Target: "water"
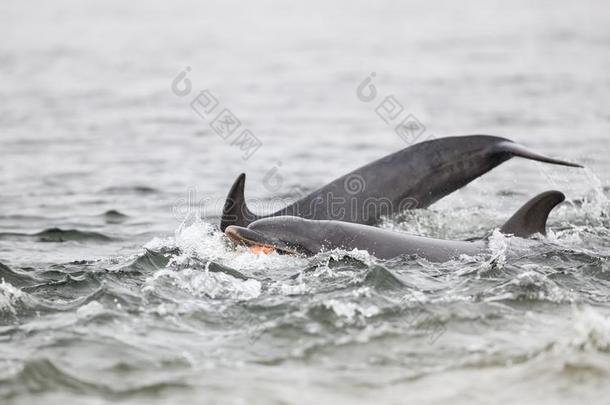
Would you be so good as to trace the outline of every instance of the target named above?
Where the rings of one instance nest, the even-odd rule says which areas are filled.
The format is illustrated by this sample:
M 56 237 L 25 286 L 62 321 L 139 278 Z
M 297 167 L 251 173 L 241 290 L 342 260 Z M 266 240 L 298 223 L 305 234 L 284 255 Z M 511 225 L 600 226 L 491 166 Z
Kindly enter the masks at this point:
M 4 1 L 0 6 L 0 194 L 0 396 L 2 404 L 199 403 L 464 403 L 606 403 L 610 373 L 610 266 L 608 150 L 610 81 L 606 72 L 610 59 L 609 7 L 603 2 L 473 2 L 466 6 L 452 2 L 309 2 L 294 8 L 286 3 L 188 2 L 30 2 Z M 531 196 L 549 189 L 563 190 L 569 201 L 551 213 L 549 236 L 530 241 L 492 235 L 489 255 L 436 264 L 417 259 L 381 262 L 363 252 L 328 252 L 312 258 L 256 255 L 231 247 L 217 230 L 220 208 L 232 181 L 241 171 L 248 173 L 247 196 L 258 201 L 258 209 L 269 209 L 376 158 L 404 147 L 414 139 L 402 138 L 374 112 L 381 101 L 390 94 L 405 107 L 399 121 L 410 114 L 426 128 L 422 137 L 482 133 L 506 136 L 547 154 L 584 163 L 587 170 L 552 167 L 516 158 L 426 210 L 409 212 L 380 226 L 430 236 L 459 239 L 483 235 L 497 227 Z M 189 105 L 194 96 L 206 89 L 263 143 L 247 160 L 239 146 L 221 138 Z M 190 94 L 174 95 L 171 82 L 189 66 Z M 378 94 L 372 102 L 357 98 L 357 87 L 370 76 Z

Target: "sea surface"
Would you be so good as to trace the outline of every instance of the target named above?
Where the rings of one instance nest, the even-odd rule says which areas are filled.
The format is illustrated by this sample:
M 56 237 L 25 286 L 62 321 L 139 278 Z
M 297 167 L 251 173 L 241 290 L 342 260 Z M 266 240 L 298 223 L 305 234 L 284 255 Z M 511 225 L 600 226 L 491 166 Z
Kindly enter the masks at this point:
M 310 1 L 306 2 L 236 1 L 1 1 L 0 6 L 0 404 L 416 404 L 607 404 L 610 397 L 610 109 L 610 4 L 605 1 Z M 257 212 L 266 212 L 377 158 L 426 139 L 465 134 L 490 134 L 507 137 L 545 154 L 582 163 L 586 169 L 558 167 L 515 158 L 430 207 L 385 219 L 379 227 L 453 240 L 491 235 L 488 253 L 438 264 L 414 257 L 381 262 L 364 251 L 330 251 L 311 258 L 257 254 L 232 246 L 218 229 L 220 210 L 233 180 L 247 172 L 246 194 Z M 524 240 L 493 232 L 532 196 L 552 188 L 566 193 L 567 201 L 550 214 L 548 236 Z

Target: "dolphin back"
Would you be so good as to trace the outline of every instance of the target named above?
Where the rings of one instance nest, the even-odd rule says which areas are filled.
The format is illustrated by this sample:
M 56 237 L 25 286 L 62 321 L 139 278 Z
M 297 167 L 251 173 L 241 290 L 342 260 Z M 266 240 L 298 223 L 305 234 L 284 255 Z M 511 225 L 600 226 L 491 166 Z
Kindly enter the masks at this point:
M 488 135 L 469 135 L 465 136 L 438 138 L 413 145 L 363 166 L 329 183 L 297 201 L 274 213 L 270 216 L 286 215 L 319 220 L 334 220 L 373 225 L 377 223 L 381 217 L 393 215 L 408 209 L 426 208 L 435 202 L 457 190 L 515 156 L 547 163 L 576 167 L 580 165 L 541 155 L 505 138 Z M 229 225 L 245 226 L 260 217 L 248 210 L 244 197 L 245 174 L 237 178 L 230 191 L 222 214 L 221 231 Z
M 442 198 L 463 187 L 513 157 L 518 157 L 553 164 L 576 167 L 580 165 L 542 155 L 508 139 L 489 135 L 469 135 L 465 136 L 439 138 L 419 143 L 403 149 L 359 168 L 339 178 L 273 215 L 295 215 L 313 219 L 330 219 L 374 225 L 381 217 L 398 213 L 406 209 L 426 208 Z M 334 205 L 335 211 L 328 209 L 327 199 L 337 197 Z M 356 185 L 355 190 L 349 190 L 352 182 Z

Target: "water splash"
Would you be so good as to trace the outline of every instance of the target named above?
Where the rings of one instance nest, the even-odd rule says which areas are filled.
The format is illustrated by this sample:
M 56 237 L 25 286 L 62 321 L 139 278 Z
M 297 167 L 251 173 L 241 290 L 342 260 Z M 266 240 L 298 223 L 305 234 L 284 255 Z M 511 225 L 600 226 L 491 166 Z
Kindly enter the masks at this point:
M 578 348 L 583 351 L 597 351 L 610 353 L 610 317 L 603 314 L 598 310 L 590 306 L 573 309 L 573 319 L 574 317 L 572 336 L 566 346 Z
M 495 229 L 490 237 L 488 242 L 488 246 L 491 251 L 492 255 L 488 261 L 489 267 L 503 268 L 505 265 L 508 257 L 506 257 L 509 246 L 510 237 L 503 234 L 499 229 Z
M 17 306 L 23 303 L 28 300 L 27 294 L 11 284 L 2 279 L 2 281 L 0 284 L 0 313 L 9 313 L 13 315 L 17 315 Z
M 600 225 L 601 220 L 608 218 L 608 213 L 610 206 L 610 202 L 607 196 L 605 195 L 602 183 L 598 176 L 589 168 L 585 168 L 584 172 L 591 187 L 584 198 L 581 208 L 591 225 Z
M 351 302 L 346 302 L 335 299 L 330 299 L 323 302 L 324 307 L 332 310 L 338 317 L 345 318 L 349 322 L 353 322 L 355 318 L 359 316 L 364 318 L 368 318 L 380 314 L 380 309 L 374 305 L 366 306 L 361 305 Z
M 213 299 L 226 298 L 230 298 L 242 300 L 246 300 L 258 297 L 261 293 L 262 283 L 254 279 L 250 279 L 242 280 L 221 272 L 210 272 L 209 267 L 210 263 L 207 263 L 204 270 L 191 268 L 180 269 L 176 270 L 168 268 L 159 270 L 146 280 L 143 290 L 147 292 L 154 291 L 158 283 L 164 279 L 170 279 L 175 287 L 179 288 L 188 292 L 195 297 L 208 297 Z
M 81 319 L 89 319 L 94 317 L 104 312 L 105 308 L 102 304 L 95 300 L 94 300 L 78 308 L 76 312 L 77 316 Z

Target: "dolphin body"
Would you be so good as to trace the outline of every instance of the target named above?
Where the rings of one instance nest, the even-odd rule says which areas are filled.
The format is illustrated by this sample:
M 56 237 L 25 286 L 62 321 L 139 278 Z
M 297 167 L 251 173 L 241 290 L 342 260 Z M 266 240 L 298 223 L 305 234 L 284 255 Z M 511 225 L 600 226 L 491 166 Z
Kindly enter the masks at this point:
M 437 239 L 412 235 L 383 229 L 366 225 L 330 220 L 311 220 L 293 216 L 280 216 L 261 219 L 253 222 L 247 228 L 233 225 L 226 228 L 225 233 L 234 242 L 253 247 L 261 247 L 283 253 L 312 255 L 325 250 L 341 249 L 350 250 L 356 249 L 368 251 L 372 255 L 380 259 L 390 259 L 406 255 L 415 255 L 434 262 L 444 262 L 464 254 L 472 256 L 485 252 L 488 248 L 486 240 L 468 241 L 457 241 Z M 560 191 L 547 191 L 531 199 L 510 218 L 500 229 L 503 233 L 525 238 L 537 233 L 546 234 L 546 224 L 550 211 L 566 198 Z
M 515 156 L 542 162 L 573 167 L 583 167 L 577 164 L 544 156 L 508 139 L 489 135 L 470 135 L 466 136 L 440 138 L 416 144 L 377 160 L 347 174 L 301 198 L 292 204 L 272 214 L 261 216 L 252 213 L 248 208 L 244 196 L 245 174 L 240 174 L 229 191 L 223 210 L 220 227 L 223 232 L 230 225 L 246 227 L 252 222 L 262 218 L 274 216 L 295 216 L 313 220 L 333 220 L 372 225 L 378 222 L 381 217 L 398 213 L 406 209 L 425 208 Z

